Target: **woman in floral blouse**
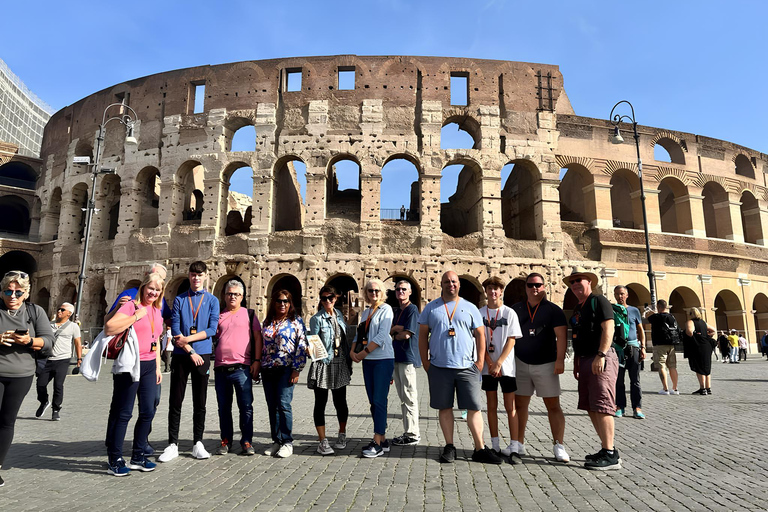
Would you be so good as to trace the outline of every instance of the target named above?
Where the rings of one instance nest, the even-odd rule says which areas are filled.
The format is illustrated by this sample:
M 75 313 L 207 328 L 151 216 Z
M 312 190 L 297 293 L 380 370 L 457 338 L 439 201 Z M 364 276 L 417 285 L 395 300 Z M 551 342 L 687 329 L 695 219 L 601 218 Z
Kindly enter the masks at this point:
M 266 317 L 262 325 L 263 346 L 261 360 L 261 371 L 263 387 L 268 409 L 271 435 L 273 443 L 264 453 L 268 455 L 284 458 L 293 454 L 292 437 L 292 411 L 291 404 L 294 386 L 299 380 L 299 374 L 305 365 L 307 354 L 307 344 L 305 328 L 302 320 L 296 313 L 290 292 L 282 289 L 273 294 Z

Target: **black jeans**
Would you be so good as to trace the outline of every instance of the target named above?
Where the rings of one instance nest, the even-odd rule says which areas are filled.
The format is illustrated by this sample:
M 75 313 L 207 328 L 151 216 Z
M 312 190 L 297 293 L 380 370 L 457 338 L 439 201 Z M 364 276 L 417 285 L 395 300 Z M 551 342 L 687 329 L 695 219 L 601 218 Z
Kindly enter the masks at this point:
M 630 398 L 633 409 L 642 408 L 642 394 L 640 382 L 640 362 L 639 355 L 640 351 L 638 347 L 627 346 L 625 350 L 628 355 L 625 368 L 619 367 L 618 375 L 616 383 L 616 405 L 617 409 L 625 409 L 626 405 L 625 382 L 625 372 L 629 374 L 630 382 Z
M 31 375 L 27 377 L 0 377 L 0 466 L 4 465 L 4 461 L 11 444 L 14 434 L 14 428 L 18 412 L 25 397 L 31 387 L 33 376 Z
M 59 360 L 48 360 L 38 360 L 37 375 L 37 398 L 40 403 L 46 403 L 49 398 L 47 387 L 51 380 L 53 380 L 53 392 L 52 409 L 56 411 L 60 410 L 63 402 L 64 382 L 68 372 L 70 363 L 69 359 Z
M 171 363 L 171 378 L 169 404 L 168 429 L 169 433 L 169 444 L 178 444 L 178 440 L 182 406 L 184 399 L 188 379 L 191 375 L 193 407 L 193 443 L 202 441 L 205 424 L 207 391 L 211 354 L 200 354 L 204 361 L 203 365 L 197 367 L 189 354 L 174 354 Z
M 314 388 L 314 392 L 315 400 L 313 413 L 314 423 L 316 427 L 325 426 L 325 411 L 328 399 L 329 389 Z M 336 410 L 338 422 L 342 424 L 346 423 L 348 419 L 348 408 L 346 396 L 347 387 L 345 386 L 338 389 L 331 390 L 334 406 Z

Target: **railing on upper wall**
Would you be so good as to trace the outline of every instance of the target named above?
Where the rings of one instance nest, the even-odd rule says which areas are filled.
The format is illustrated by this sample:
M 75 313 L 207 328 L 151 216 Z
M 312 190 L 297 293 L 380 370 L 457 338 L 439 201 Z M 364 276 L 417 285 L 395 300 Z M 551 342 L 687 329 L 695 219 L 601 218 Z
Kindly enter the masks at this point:
M 419 221 L 419 215 L 418 211 L 407 209 L 383 209 L 383 207 L 380 211 L 380 219 L 383 220 Z

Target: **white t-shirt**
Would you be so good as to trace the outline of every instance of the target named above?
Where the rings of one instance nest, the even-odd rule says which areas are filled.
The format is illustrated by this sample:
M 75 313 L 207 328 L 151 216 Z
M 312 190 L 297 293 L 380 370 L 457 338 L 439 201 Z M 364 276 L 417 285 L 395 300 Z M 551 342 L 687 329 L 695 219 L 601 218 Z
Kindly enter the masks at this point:
M 70 359 L 72 354 L 73 338 L 81 338 L 81 332 L 79 327 L 76 323 L 68 321 L 65 325 L 58 327 L 54 321 L 51 325 L 55 335 L 55 341 L 53 346 L 52 353 L 49 359 L 54 361 L 59 360 Z
M 486 306 L 480 309 L 480 313 L 483 319 L 486 338 L 486 348 L 489 349 L 492 342 L 495 350 L 489 353 L 494 362 L 500 358 L 508 338 L 521 338 L 522 334 L 517 314 L 509 307 L 503 305 L 498 310 L 494 309 L 490 309 Z M 516 373 L 514 347 L 502 365 L 501 376 L 515 377 Z M 488 375 L 488 365 L 484 364 L 482 375 Z

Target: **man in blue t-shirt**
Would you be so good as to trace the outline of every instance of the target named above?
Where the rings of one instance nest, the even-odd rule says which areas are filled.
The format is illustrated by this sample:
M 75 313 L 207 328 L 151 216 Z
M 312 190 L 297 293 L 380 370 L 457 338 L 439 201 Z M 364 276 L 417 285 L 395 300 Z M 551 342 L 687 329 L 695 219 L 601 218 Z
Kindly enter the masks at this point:
M 626 307 L 629 325 L 629 333 L 625 352 L 626 358 L 625 367 L 619 367 L 616 385 L 616 417 L 621 417 L 625 415 L 626 400 L 625 387 L 625 373 L 629 373 L 630 383 L 630 398 L 634 417 L 643 420 L 645 416 L 641 409 L 642 401 L 642 392 L 640 382 L 640 366 L 646 355 L 645 348 L 645 335 L 643 327 L 641 314 L 637 308 L 627 305 L 627 300 L 629 296 L 627 288 L 622 285 L 614 287 L 614 296 L 618 304 Z
M 439 421 L 446 444 L 440 457 L 440 462 L 451 463 L 455 460 L 456 450 L 453 444 L 454 425 L 453 406 L 455 393 L 460 409 L 468 410 L 467 421 L 474 442 L 472 460 L 485 463 L 501 464 L 502 460 L 490 449 L 483 445 L 483 420 L 480 410 L 482 403 L 481 376 L 486 348 L 483 322 L 478 309 L 470 302 L 459 297 L 459 277 L 454 271 L 447 271 L 441 278 L 442 296 L 429 303 L 419 316 L 419 349 L 424 368 L 427 372 L 430 392 L 430 407 L 439 410 Z
M 416 368 L 421 366 L 418 348 L 418 335 L 419 331 L 418 322 L 419 312 L 417 307 L 409 301 L 412 293 L 410 281 L 402 280 L 395 285 L 395 295 L 398 301 L 398 306 L 394 311 L 394 320 L 390 333 L 392 337 L 395 358 L 394 381 L 401 403 L 404 428 L 404 434 L 392 439 L 393 445 L 417 445 L 420 440 Z

